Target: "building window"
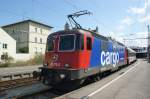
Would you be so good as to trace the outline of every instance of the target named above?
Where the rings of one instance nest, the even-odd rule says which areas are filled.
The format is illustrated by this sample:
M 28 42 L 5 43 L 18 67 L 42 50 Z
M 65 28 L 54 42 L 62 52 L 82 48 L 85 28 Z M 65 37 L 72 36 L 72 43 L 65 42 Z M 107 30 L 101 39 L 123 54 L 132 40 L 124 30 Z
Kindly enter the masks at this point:
M 7 49 L 7 44 L 4 43 L 3 45 L 3 49 Z
M 41 54 L 42 52 L 42 47 L 41 49 Z
M 8 53 L 6 52 L 7 53 L 3 53 L 1 56 L 1 60 L 2 60 L 8 59 Z
M 37 47 L 35 47 L 35 54 L 37 54 Z
M 42 35 L 42 29 L 41 27 L 40 32 Z
M 37 37 L 35 37 L 35 43 L 37 43 Z
M 4 60 L 4 57 L 6 56 L 2 55 L 1 56 L 1 60 Z
M 37 28 L 35 28 L 35 32 L 37 32 Z
M 14 28 L 12 33 L 16 33 L 15 32 Z
M 42 38 L 40 38 L 40 43 L 42 43 Z
M 19 43 L 20 41 L 20 37 L 18 35 L 17 39 Z

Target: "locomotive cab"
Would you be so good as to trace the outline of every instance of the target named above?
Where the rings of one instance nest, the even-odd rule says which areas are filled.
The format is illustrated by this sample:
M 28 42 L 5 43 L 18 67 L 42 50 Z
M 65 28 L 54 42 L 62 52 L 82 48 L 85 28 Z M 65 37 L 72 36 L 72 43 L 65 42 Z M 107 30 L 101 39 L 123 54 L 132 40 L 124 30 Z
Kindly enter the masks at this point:
M 64 69 L 64 68 L 77 69 L 81 68 L 81 64 L 82 65 L 82 68 L 86 68 L 85 66 L 86 64 L 86 61 L 84 62 L 85 64 L 82 64 L 83 62 L 81 59 L 83 55 L 83 52 L 88 51 L 90 51 L 92 46 L 92 39 L 89 37 L 87 37 L 87 40 L 84 40 L 84 35 L 80 34 L 70 33 L 72 34 L 67 34 L 55 35 L 51 37 L 51 35 L 47 40 L 47 45 L 45 59 L 45 64 L 49 67 L 47 68 L 51 68 Z M 86 47 L 87 47 L 87 50 L 85 50 L 85 42 L 87 42 L 88 43 Z M 85 56 L 84 58 L 86 58 Z

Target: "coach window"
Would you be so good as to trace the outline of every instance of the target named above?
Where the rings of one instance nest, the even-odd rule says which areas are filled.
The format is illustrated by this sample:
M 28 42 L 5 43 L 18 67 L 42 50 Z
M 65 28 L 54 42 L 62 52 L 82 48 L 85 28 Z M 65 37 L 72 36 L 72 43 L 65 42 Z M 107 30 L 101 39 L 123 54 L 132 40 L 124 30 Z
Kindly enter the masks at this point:
M 90 37 L 87 37 L 87 50 L 91 50 L 92 48 L 92 41 Z

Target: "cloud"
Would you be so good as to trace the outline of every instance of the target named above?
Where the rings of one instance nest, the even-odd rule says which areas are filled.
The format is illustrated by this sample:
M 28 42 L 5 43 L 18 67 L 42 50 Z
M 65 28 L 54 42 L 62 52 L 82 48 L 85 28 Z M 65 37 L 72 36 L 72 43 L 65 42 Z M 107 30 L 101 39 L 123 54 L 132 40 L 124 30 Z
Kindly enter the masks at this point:
M 145 12 L 145 7 L 141 8 L 135 7 L 130 7 L 127 11 L 127 12 L 135 14 L 144 14 Z
M 127 9 L 127 12 L 140 15 L 147 14 L 145 13 L 150 12 L 147 10 L 150 10 L 149 7 L 150 9 L 150 0 L 142 0 L 144 1 L 144 5 L 141 7 L 129 7 L 129 9 Z
M 144 2 L 143 6 L 141 7 L 129 7 L 129 9 L 127 9 L 127 12 L 134 15 L 134 19 L 138 20 L 137 21 L 137 22 L 142 23 L 148 23 L 146 22 L 150 21 L 150 0 L 143 0 Z
M 126 27 L 131 25 L 135 22 L 134 21 L 131 17 L 127 16 L 125 18 L 121 20 L 120 25 L 117 26 L 116 30 L 119 32 L 126 28 Z
M 117 32 L 113 32 L 111 31 L 106 34 L 104 34 L 104 36 L 109 37 L 111 37 L 112 39 L 116 39 L 115 40 L 120 42 L 123 43 L 123 35 L 122 37 L 123 33 Z
M 143 17 L 138 19 L 139 22 L 143 23 L 147 23 L 149 21 L 150 23 L 150 14 L 148 15 L 147 15 Z
M 142 3 L 143 1 L 143 6 L 139 7 L 135 6 L 134 7 L 130 7 L 125 11 L 127 11 L 127 15 L 122 18 L 124 19 L 121 19 L 119 24 L 116 28 L 116 31 L 114 32 L 109 32 L 109 35 L 113 38 L 120 42 L 124 43 L 125 40 L 125 45 L 128 46 L 134 46 L 145 47 L 147 46 L 147 42 L 148 42 L 146 38 L 148 37 L 148 33 L 146 32 L 142 32 L 135 30 L 136 32 L 131 35 L 130 34 L 125 32 L 127 30 L 128 32 L 128 30 L 133 28 L 134 29 L 135 27 L 135 26 L 139 26 L 144 25 L 148 23 L 149 25 L 150 19 L 150 0 L 143 0 Z M 134 27 L 130 26 L 132 25 L 133 25 L 134 23 Z
M 125 25 L 129 25 L 128 26 L 132 24 L 133 24 L 133 20 L 130 18 L 132 17 L 126 16 L 122 21 L 121 23 Z
M 125 26 L 121 24 L 122 25 L 117 26 L 117 31 L 122 31 L 125 27 Z

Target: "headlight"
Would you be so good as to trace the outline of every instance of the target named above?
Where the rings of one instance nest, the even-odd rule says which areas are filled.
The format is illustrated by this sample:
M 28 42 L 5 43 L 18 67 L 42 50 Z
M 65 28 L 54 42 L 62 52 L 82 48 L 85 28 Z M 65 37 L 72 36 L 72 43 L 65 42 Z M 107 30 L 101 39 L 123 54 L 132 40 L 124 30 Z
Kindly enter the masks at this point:
M 71 66 L 69 64 L 65 64 L 64 66 L 65 68 L 69 68 Z
M 63 79 L 65 78 L 65 74 L 60 74 L 60 78 Z

